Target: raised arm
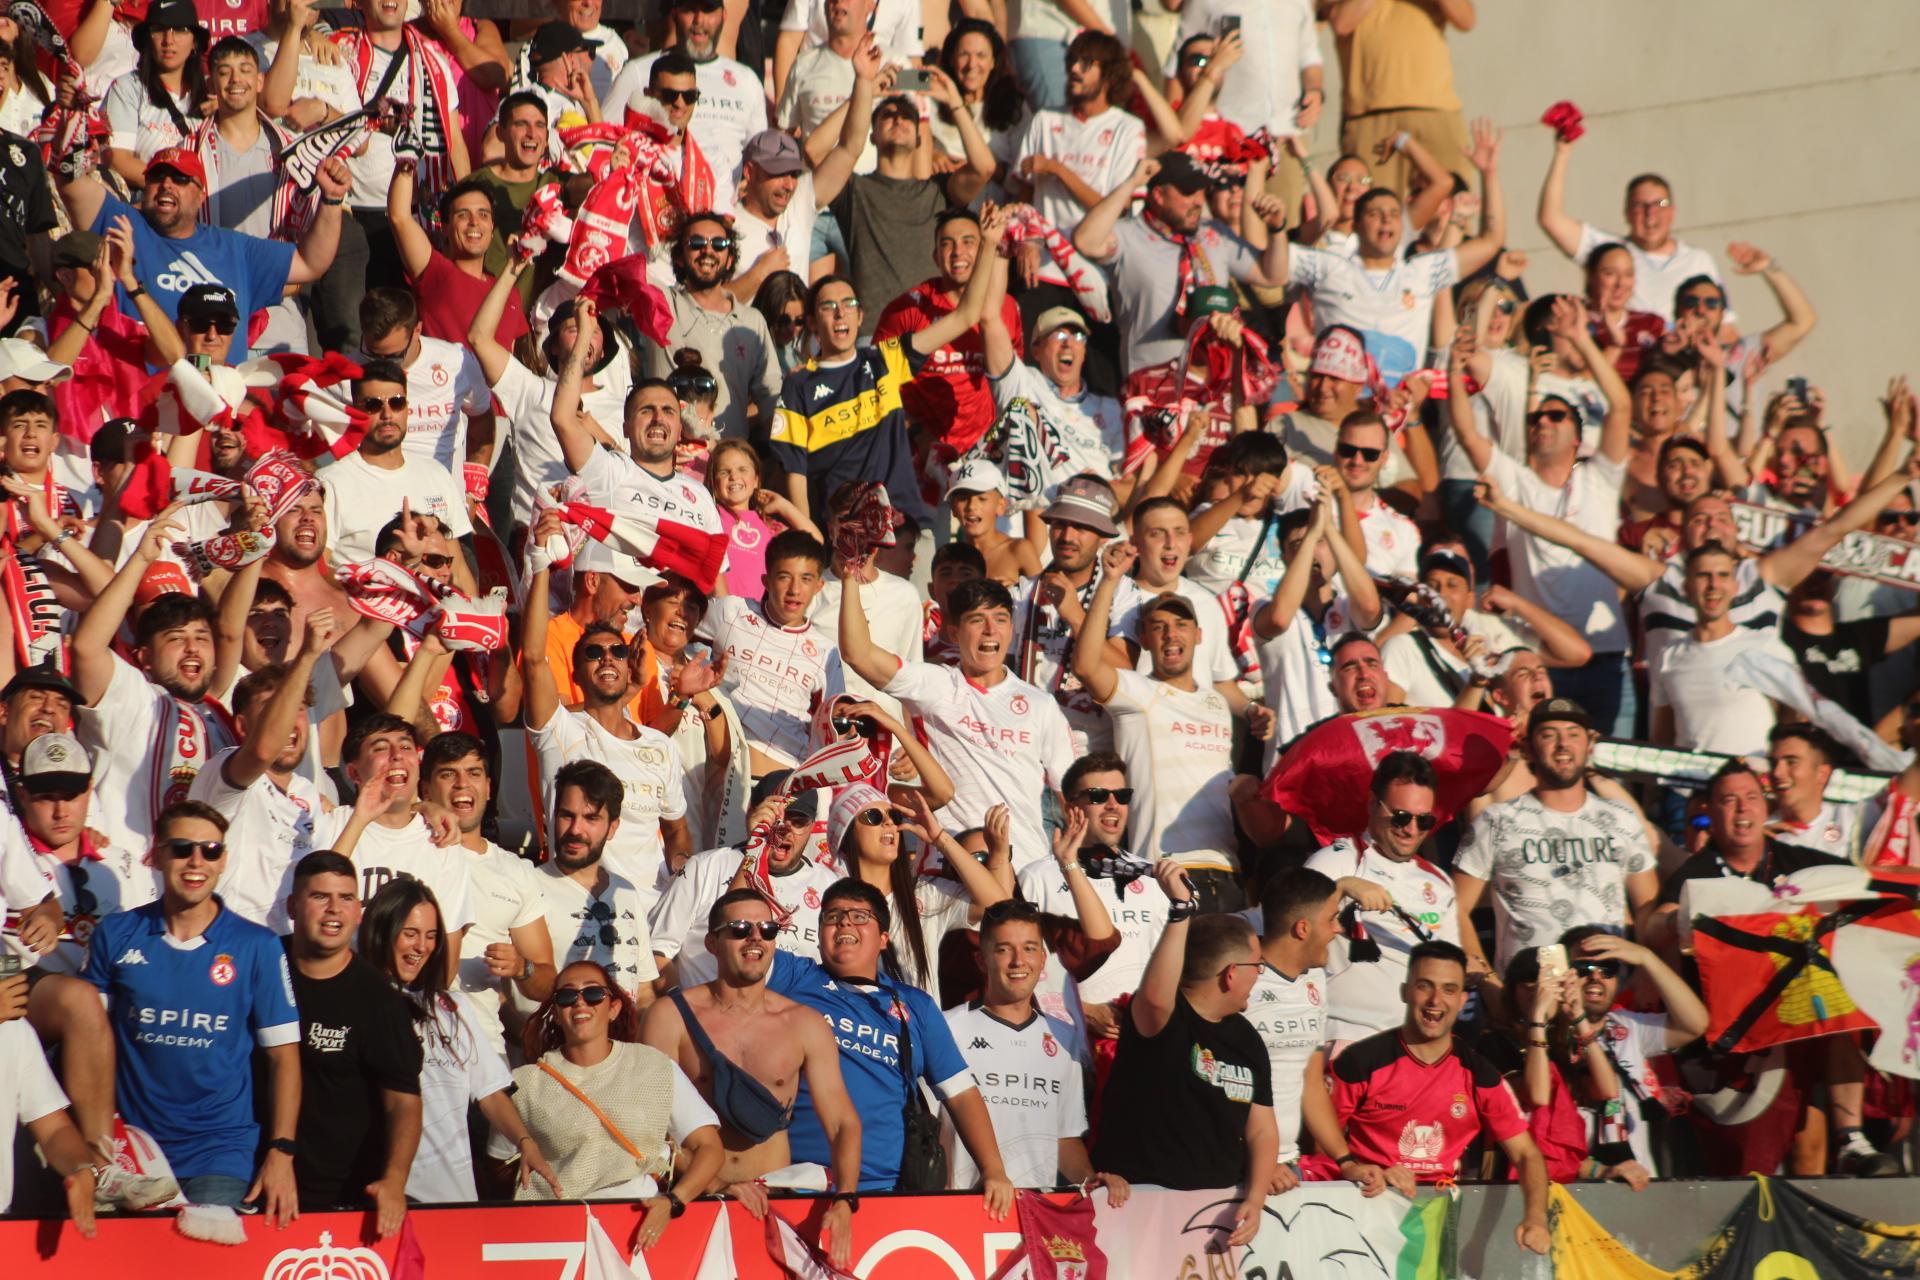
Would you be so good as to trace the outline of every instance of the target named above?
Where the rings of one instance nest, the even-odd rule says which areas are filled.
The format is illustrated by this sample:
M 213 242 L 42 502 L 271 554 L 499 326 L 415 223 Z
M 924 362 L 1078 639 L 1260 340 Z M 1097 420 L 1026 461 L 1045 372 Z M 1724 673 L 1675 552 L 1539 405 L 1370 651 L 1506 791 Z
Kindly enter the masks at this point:
M 1104 263 L 1110 260 L 1116 251 L 1114 229 L 1131 202 L 1133 193 L 1144 186 L 1159 169 L 1158 161 L 1144 156 L 1129 177 L 1091 207 L 1072 232 L 1071 239 L 1075 249 L 1090 260 Z
M 1335 563 L 1335 571 L 1346 591 L 1353 623 L 1360 629 L 1369 631 L 1380 622 L 1382 608 L 1378 588 L 1366 567 L 1363 555 L 1346 537 L 1340 536 L 1334 522 L 1333 512 L 1328 510 L 1328 544 Z M 1331 495 L 1323 491 L 1316 501 L 1316 507 L 1333 504 Z
M 533 576 L 528 588 L 522 643 L 522 667 L 527 726 L 534 731 L 546 727 L 561 706 L 556 676 L 551 669 L 546 652 L 550 619 L 551 567 L 542 567 Z M 547 539 L 561 533 L 561 523 L 556 512 L 545 513 L 528 536 L 530 545 L 538 547 Z
M 1440 206 L 1453 193 L 1454 177 L 1412 134 L 1402 133 L 1395 138 L 1382 141 L 1376 149 L 1376 160 L 1383 161 L 1396 148 L 1424 176 L 1425 184 L 1420 194 L 1406 202 L 1406 217 L 1411 226 L 1417 229 L 1424 228 L 1432 221 Z M 1463 269 L 1462 275 L 1470 274 Z
M 1319 543 L 1327 537 L 1331 521 L 1331 513 L 1325 501 L 1316 501 L 1302 542 L 1297 552 L 1287 560 L 1286 567 L 1273 595 L 1253 616 L 1253 626 L 1256 637 L 1265 640 L 1280 635 L 1293 625 L 1310 589 Z
M 1004 310 L 1010 266 L 1007 260 L 995 254 L 993 258 L 976 257 L 975 275 L 979 275 L 983 263 L 990 268 L 990 281 L 987 294 L 982 303 L 981 330 L 986 371 L 990 379 L 998 379 L 1008 375 L 1018 359 L 1010 331 L 1005 324 Z
M 1883 479 L 1835 513 L 1785 545 L 1768 552 L 1759 559 L 1760 574 L 1767 582 L 1783 591 L 1789 591 L 1818 568 L 1824 555 L 1848 535 L 1872 524 L 1887 504 L 1913 481 L 1920 462 L 1920 455 L 1910 454 L 1906 466 Z
M 1537 207 L 1537 222 L 1543 232 L 1569 259 L 1577 256 L 1582 234 L 1581 221 L 1567 214 L 1564 207 L 1566 177 L 1574 142 L 1557 139 L 1540 191 Z
M 312 11 L 312 0 L 290 0 L 283 9 L 272 17 L 268 33 L 276 43 L 275 57 L 262 78 L 258 100 L 258 108 L 273 119 L 285 118 L 291 110 L 294 101 L 305 28 Z
M 110 647 L 132 604 L 137 589 L 146 571 L 181 532 L 177 503 L 162 510 L 152 519 L 137 548 L 92 605 L 82 612 L 70 646 L 74 682 L 85 704 L 95 707 L 106 692 L 118 661 Z
M 836 145 L 822 157 L 814 167 L 812 177 L 816 209 L 825 209 L 839 196 L 850 179 L 864 149 L 871 126 L 876 82 L 883 60 L 877 44 L 869 34 L 851 60 L 855 70 L 854 90 L 847 103 Z
M 408 159 L 396 159 L 387 201 L 387 216 L 404 272 L 410 280 L 418 279 L 428 268 L 433 248 L 429 234 L 413 216 L 413 203 L 417 178 L 415 161 Z
M 496 333 L 507 307 L 508 298 L 525 266 L 516 253 L 510 250 L 506 267 L 495 280 L 469 326 L 467 344 L 478 360 L 489 386 L 495 386 L 505 377 L 509 364 L 514 358 L 510 350 L 497 340 Z
M 957 307 L 928 326 L 911 334 L 908 340 L 920 355 L 929 355 L 959 338 L 980 323 L 986 299 L 997 275 L 1001 280 L 1003 292 L 1007 264 L 1000 255 L 999 248 L 1007 227 L 1007 216 L 1004 210 L 994 209 L 983 215 L 980 224 L 981 242 L 974 270 Z M 979 269 L 984 264 L 988 270 Z
M 1920 399 L 1916 399 L 1905 375 L 1898 375 L 1889 381 L 1887 393 L 1881 402 L 1887 422 L 1882 441 L 1863 480 L 1863 484 L 1869 488 L 1893 473 L 1899 466 L 1908 441 L 1913 438 L 1920 427 Z M 1756 397 L 1749 382 L 1747 410 L 1749 418 L 1753 415 Z
M 1623 462 L 1628 455 L 1632 409 L 1631 393 L 1612 361 L 1605 356 L 1593 339 L 1585 300 L 1575 295 L 1562 295 L 1555 300 L 1549 322 L 1550 332 L 1569 340 L 1587 363 L 1589 371 L 1608 404 L 1597 452 L 1614 463 Z
M 859 603 L 860 585 L 857 575 L 843 568 L 839 636 L 841 657 L 847 666 L 876 689 L 882 689 L 898 672 L 903 663 L 900 658 L 877 645 L 872 639 L 864 612 Z
M 1520 619 L 1539 638 L 1544 663 L 1550 667 L 1581 668 L 1593 659 L 1591 645 L 1579 631 L 1557 615 L 1529 599 L 1500 584 L 1490 584 L 1483 590 L 1479 606 L 1482 610 L 1508 613 Z
M 1138 551 L 1129 540 L 1121 539 L 1109 543 L 1101 552 L 1102 565 L 1099 583 L 1075 638 L 1072 669 L 1095 699 L 1103 705 L 1112 699 L 1117 689 L 1118 679 L 1107 641 L 1111 628 L 1111 609 L 1118 585 L 1132 569 L 1138 558 Z
M 1761 339 L 1762 367 L 1770 366 L 1788 355 L 1815 327 L 1818 318 L 1814 308 L 1798 284 L 1763 250 L 1747 242 L 1733 242 L 1728 245 L 1726 253 L 1740 275 L 1759 274 L 1774 295 L 1785 317 L 1764 332 Z
M 318 280 L 333 263 L 337 251 L 347 194 L 351 186 L 351 177 L 344 160 L 335 155 L 323 163 L 317 171 L 315 181 L 320 193 L 319 206 L 312 223 L 297 245 L 287 276 L 288 284 L 306 284 Z
M 1174 1010 L 1180 989 L 1188 927 L 1188 914 L 1170 917 L 1151 955 L 1139 988 L 1129 1005 L 1127 1013 L 1138 1033 L 1148 1037 L 1156 1036 L 1164 1029 Z M 1167 895 L 1175 904 L 1193 901 L 1193 891 L 1183 869 L 1171 859 L 1163 859 L 1154 865 L 1153 875 Z
M 1455 251 L 1458 273 L 1462 278 L 1469 277 L 1494 260 L 1504 246 L 1506 235 L 1506 214 L 1503 191 L 1498 172 L 1498 163 L 1501 135 L 1490 119 L 1474 120 L 1472 128 L 1473 140 L 1467 157 L 1482 176 L 1482 227 L 1479 235 L 1459 245 Z
M 966 106 L 956 86 L 942 69 L 930 69 L 931 81 L 929 94 L 937 102 L 947 107 L 961 138 L 968 170 L 949 175 L 949 195 L 954 204 L 968 204 L 994 176 L 998 162 L 972 113 Z M 930 131 L 922 130 L 923 141 L 930 139 Z
M 235 790 L 243 790 L 266 773 L 289 740 L 310 697 L 313 668 L 327 655 L 339 633 L 331 608 L 311 610 L 305 618 L 301 650 L 289 665 L 287 676 L 269 700 L 259 722 L 222 766 L 222 779 Z
M 1468 385 L 1472 363 L 1478 351 L 1477 340 L 1472 332 L 1457 329 L 1449 352 L 1448 417 L 1450 425 L 1475 471 L 1484 472 L 1493 465 L 1497 450 L 1494 442 L 1482 433 L 1474 414 Z
M 1624 589 L 1637 592 L 1658 580 L 1665 571 L 1665 563 L 1591 534 L 1564 520 L 1526 507 L 1504 495 L 1490 476 L 1483 474 L 1476 487 L 1476 497 L 1482 506 L 1529 533 L 1572 550 L 1599 568 Z
M 589 343 L 582 338 L 575 341 L 561 367 L 550 411 L 550 417 L 566 463 L 570 471 L 577 473 L 587 465 L 597 445 L 594 435 L 587 425 L 583 404 L 583 388 Z M 591 299 L 576 297 L 574 316 L 579 335 L 591 334 L 597 323 L 597 306 Z

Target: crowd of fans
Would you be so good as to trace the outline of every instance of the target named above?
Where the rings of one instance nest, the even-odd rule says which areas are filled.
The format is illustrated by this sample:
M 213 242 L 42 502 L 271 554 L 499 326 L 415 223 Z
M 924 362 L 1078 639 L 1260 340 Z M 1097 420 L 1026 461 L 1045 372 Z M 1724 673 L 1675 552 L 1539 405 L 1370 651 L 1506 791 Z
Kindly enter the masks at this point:
M 1016 1187 L 1241 1187 L 1240 1232 L 1303 1178 L 1384 1187 L 1511 1177 L 1527 1192 L 1520 1243 L 1544 1252 L 1546 1182 L 1697 1174 L 1898 1172 L 1912 1095 L 1843 1034 L 1756 1056 L 1717 1052 L 1677 917 L 1686 880 L 1915 857 L 1920 776 L 1878 756 L 1920 742 L 1907 590 L 1822 567 L 1848 533 L 1916 538 L 1915 396 L 1892 383 L 1883 445 L 1860 476 L 1830 446 L 1823 396 L 1791 372 L 1814 307 L 1765 249 L 1678 241 L 1679 190 L 1652 173 L 1626 181 L 1623 230 L 1580 221 L 1562 195 L 1581 127 L 1566 122 L 1538 194 L 1539 229 L 1587 273 L 1583 295 L 1532 295 L 1511 235 L 1499 130 L 1463 119 L 1447 39 L 1475 25 L 1472 0 L 953 0 L 671 0 L 619 31 L 587 0 L 508 32 L 446 0 L 300 1 L 74 0 L 0 15 L 0 461 L 4 461 L 0 1106 L 22 1135 L 0 1162 L 0 1205 L 73 1214 L 183 1202 L 268 1214 L 370 1205 L 390 1233 L 408 1206 L 495 1197 L 644 1199 L 646 1246 L 697 1196 L 830 1195 L 822 1246 L 845 1264 L 863 1191 L 977 1188 L 1002 1217 Z M 1331 717 L 1395 707 L 1479 709 L 1512 726 L 1512 759 L 1460 814 L 1438 813 L 1435 764 L 1408 750 L 1375 760 L 1363 826 L 1327 841 L 1259 785 L 1288 744 Z M 1694 786 L 1601 771 L 1601 738 L 1653 741 L 1725 762 Z M 1885 789 L 1854 807 L 1825 798 L 1834 770 L 1880 762 Z M 1778 316 L 1731 316 L 1722 266 L 1768 284 Z M 1737 515 L 1784 516 L 1778 541 L 1749 546 Z M 1317 160 L 1307 134 L 1337 108 L 1339 157 Z M 1341 101 L 1323 92 L 1320 23 L 1341 60 Z

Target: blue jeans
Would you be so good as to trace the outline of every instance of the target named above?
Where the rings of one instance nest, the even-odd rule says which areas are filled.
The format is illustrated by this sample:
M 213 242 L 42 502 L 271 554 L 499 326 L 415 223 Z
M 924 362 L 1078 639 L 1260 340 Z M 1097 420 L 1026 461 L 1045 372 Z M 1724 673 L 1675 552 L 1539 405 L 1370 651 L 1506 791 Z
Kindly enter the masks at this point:
M 1627 653 L 1595 653 L 1590 662 L 1581 668 L 1554 668 L 1551 673 L 1554 695 L 1575 700 L 1590 714 L 1596 732 L 1618 738 L 1634 738 L 1636 729 L 1637 699 Z
M 1065 43 L 1056 39 L 1016 38 L 1010 42 L 1010 51 L 1018 84 L 1034 111 L 1045 109 L 1060 110 L 1066 108 L 1068 77 Z
M 1474 480 L 1443 480 L 1439 484 L 1439 500 L 1449 528 L 1466 546 L 1476 574 L 1476 580 L 1481 583 L 1489 582 L 1489 560 L 1496 522 L 1493 513 L 1474 499 Z
M 817 215 L 812 230 L 812 237 L 808 253 L 808 262 L 833 254 L 838 258 L 837 270 L 844 275 L 850 270 L 850 256 L 845 243 L 843 232 L 831 210 L 821 209 Z M 810 282 L 809 272 L 804 268 L 795 273 Z
M 201 1205 L 216 1205 L 238 1208 L 242 1205 L 250 1185 L 249 1181 L 231 1176 L 208 1174 L 180 1180 L 182 1194 L 188 1202 Z

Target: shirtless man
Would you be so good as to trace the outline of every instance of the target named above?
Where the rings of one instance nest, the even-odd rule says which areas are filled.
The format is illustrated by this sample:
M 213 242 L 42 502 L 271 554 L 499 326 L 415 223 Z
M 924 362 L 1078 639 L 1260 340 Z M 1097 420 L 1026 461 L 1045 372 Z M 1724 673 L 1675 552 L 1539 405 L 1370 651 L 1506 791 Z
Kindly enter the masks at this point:
M 768 1201 L 760 1179 L 791 1164 L 787 1131 L 802 1075 L 831 1146 L 834 1198 L 822 1225 L 822 1237 L 835 1267 L 844 1270 L 851 1264 L 850 1221 L 860 1177 L 860 1122 L 840 1075 L 838 1043 L 817 1011 L 766 990 L 780 928 L 767 901 L 751 889 L 733 889 L 721 896 L 710 910 L 706 947 L 718 964 L 718 976 L 711 982 L 690 989 L 674 988 L 646 1012 L 641 1041 L 675 1059 L 719 1116 L 726 1159 L 720 1176 L 727 1195 L 737 1198 L 757 1219 L 765 1216 Z

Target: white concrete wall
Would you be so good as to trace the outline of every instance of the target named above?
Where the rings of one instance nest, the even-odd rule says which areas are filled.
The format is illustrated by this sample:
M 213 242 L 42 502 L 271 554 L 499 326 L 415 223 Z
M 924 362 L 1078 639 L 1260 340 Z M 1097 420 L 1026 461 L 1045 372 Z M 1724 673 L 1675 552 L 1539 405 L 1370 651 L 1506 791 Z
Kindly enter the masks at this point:
M 1479 0 L 1476 30 L 1450 34 L 1457 87 L 1469 116 L 1488 115 L 1506 132 L 1501 168 L 1509 202 L 1509 243 L 1532 255 L 1525 281 L 1533 292 L 1580 288 L 1579 274 L 1541 234 L 1533 215 L 1552 140 L 1538 116 L 1556 100 L 1572 100 L 1587 118 L 1568 184 L 1568 211 L 1610 228 L 1622 229 L 1625 179 L 1644 170 L 1663 173 L 1676 188 L 1677 236 L 1710 249 L 1723 263 L 1726 243 L 1746 239 L 1773 253 L 1804 287 L 1820 314 L 1820 325 L 1791 358 L 1761 381 L 1771 391 L 1792 375 L 1805 376 L 1826 392 L 1835 431 L 1856 466 L 1865 465 L 1884 426 L 1878 403 L 1890 375 L 1905 371 L 1920 381 L 1920 2 L 1899 0 Z M 1744 332 L 1765 328 L 1779 317 L 1770 293 L 1759 280 L 1732 276 L 1729 289 Z M 1338 68 L 1331 34 L 1322 26 L 1330 106 L 1315 134 L 1316 149 L 1328 156 L 1337 145 Z

